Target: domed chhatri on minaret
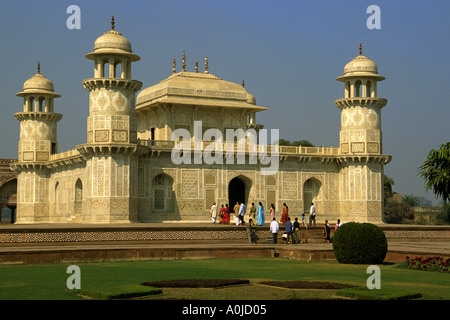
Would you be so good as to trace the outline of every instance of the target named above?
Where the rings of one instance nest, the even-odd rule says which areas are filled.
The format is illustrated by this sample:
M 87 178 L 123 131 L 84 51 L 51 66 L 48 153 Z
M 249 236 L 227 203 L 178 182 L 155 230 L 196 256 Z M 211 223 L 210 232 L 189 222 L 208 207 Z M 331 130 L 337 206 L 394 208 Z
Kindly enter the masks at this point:
M 376 97 L 377 93 L 377 82 L 385 80 L 385 77 L 378 74 L 378 69 L 377 64 L 362 54 L 362 44 L 360 43 L 359 55 L 354 58 L 344 66 L 344 75 L 337 78 L 337 80 L 345 83 L 345 98 L 362 97 Z
M 27 94 L 34 93 L 42 93 L 47 94 L 54 97 L 61 97 L 54 92 L 54 86 L 52 82 L 40 73 L 40 62 L 38 62 L 38 69 L 36 74 L 31 78 L 26 81 L 23 86 L 23 92 L 16 94 L 19 96 L 23 96 Z
M 98 38 L 96 40 L 94 44 L 94 52 L 86 55 L 87 58 L 94 60 L 94 54 L 99 54 L 103 53 L 110 54 L 117 53 L 121 55 L 129 56 L 132 61 L 139 61 L 140 57 L 132 53 L 132 47 L 130 41 L 123 36 L 122 34 L 115 30 L 115 20 L 113 14 L 111 22 L 111 29 Z
M 24 82 L 23 91 L 16 94 L 18 96 L 22 97 L 40 93 L 56 98 L 61 96 L 54 92 L 54 87 L 53 82 L 48 79 L 43 75 L 41 74 L 40 69 L 40 62 L 38 62 L 37 73 L 32 77 Z
M 208 221 L 211 204 L 260 203 L 268 207 L 273 203 L 278 208 L 287 203 L 292 212 L 308 214 L 313 201 L 320 219 L 381 223 L 383 208 L 383 168 L 391 159 L 382 153 L 381 110 L 388 101 L 377 96 L 377 84 L 386 78 L 378 74 L 378 65 L 362 54 L 362 44 L 359 55 L 346 64 L 343 75 L 336 79 L 344 84 L 345 96 L 334 103 L 341 111 L 340 145 L 336 147 L 279 146 L 279 154 L 263 154 L 260 161 L 252 162 L 254 144 L 265 144 L 263 125 L 256 122 L 256 114 L 269 108 L 257 105 L 255 97 L 247 91 L 248 84 L 227 81 L 211 73 L 208 57 L 201 63 L 196 59 L 188 59 L 183 51 L 178 72 L 175 57 L 168 68 L 168 77 L 141 90 L 143 83 L 132 79 L 131 66 L 141 58 L 133 52 L 130 41 L 117 31 L 113 15 L 110 28 L 96 39 L 92 51 L 84 56 L 93 62 L 93 76 L 82 81 L 89 95 L 89 114 L 87 118 L 87 141 L 66 152 L 57 153 L 56 125 L 63 115 L 54 112 L 54 99 L 60 97 L 54 90 L 53 83 L 41 74 L 39 65 L 37 74 L 27 80 L 18 96 L 23 98 L 23 111 L 14 115 L 20 122 L 20 136 L 17 161 L 10 166 L 18 173 L 17 223 L 128 223 L 133 222 Z M 174 147 L 179 141 L 176 137 L 179 132 L 194 150 L 177 151 Z M 262 174 L 270 158 L 278 163 L 277 170 L 269 175 Z M 173 159 L 178 155 L 187 161 L 179 163 Z M 251 134 L 256 134 L 260 140 L 252 142 Z M 257 151 L 268 150 L 259 145 Z M 240 151 L 245 154 L 236 154 L 232 151 Z

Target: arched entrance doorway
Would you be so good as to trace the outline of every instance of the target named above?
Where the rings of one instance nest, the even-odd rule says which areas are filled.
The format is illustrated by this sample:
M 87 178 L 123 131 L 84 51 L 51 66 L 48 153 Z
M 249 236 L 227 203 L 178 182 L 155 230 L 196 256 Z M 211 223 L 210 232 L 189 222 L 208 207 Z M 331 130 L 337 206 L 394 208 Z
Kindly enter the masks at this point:
M 248 196 L 250 186 L 246 186 L 246 184 L 243 179 L 239 177 L 234 177 L 230 182 L 228 188 L 228 195 L 229 207 L 231 212 L 234 212 L 233 208 L 236 203 L 237 202 L 242 203 L 242 202 L 246 204 L 247 206 Z
M 0 187 L 0 221 L 8 223 L 14 223 L 16 220 L 17 193 L 17 179 L 14 179 L 7 182 Z

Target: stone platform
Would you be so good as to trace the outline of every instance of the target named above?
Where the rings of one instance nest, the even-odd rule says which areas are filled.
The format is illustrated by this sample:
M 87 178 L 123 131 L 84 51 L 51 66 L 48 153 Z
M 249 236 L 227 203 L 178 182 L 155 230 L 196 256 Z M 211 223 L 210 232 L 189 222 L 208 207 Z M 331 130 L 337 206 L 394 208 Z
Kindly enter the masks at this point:
M 311 227 L 308 231 L 309 243 L 295 244 L 273 244 L 266 242 L 271 236 L 268 225 L 256 227 L 259 240 L 257 244 L 249 244 L 245 226 L 225 225 L 200 222 L 198 223 L 175 223 L 110 225 L 52 224 L 30 225 L 0 225 L 0 264 L 74 263 L 78 262 L 163 259 L 246 258 L 275 257 L 314 261 L 335 259 L 331 243 L 322 242 L 322 226 Z M 387 262 L 403 262 L 406 256 L 438 256 L 450 257 L 450 226 L 433 226 L 380 225 L 388 238 L 388 247 Z M 279 238 L 283 232 L 281 227 Z

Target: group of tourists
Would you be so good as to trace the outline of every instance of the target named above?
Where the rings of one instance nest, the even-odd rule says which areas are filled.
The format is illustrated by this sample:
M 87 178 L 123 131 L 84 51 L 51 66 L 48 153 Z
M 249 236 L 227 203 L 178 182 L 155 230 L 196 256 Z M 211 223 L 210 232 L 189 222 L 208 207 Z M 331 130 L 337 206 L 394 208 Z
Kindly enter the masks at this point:
M 243 203 L 236 202 L 236 204 L 233 208 L 233 212 L 231 212 L 228 204 L 224 205 L 222 204 L 220 210 L 217 206 L 215 201 L 211 208 L 210 212 L 210 216 L 214 225 L 217 221 L 218 216 L 219 218 L 219 224 L 230 224 L 231 220 L 231 213 L 234 213 L 235 221 L 235 225 L 245 225 L 244 217 L 246 210 L 246 205 Z
M 276 218 L 275 213 L 275 207 L 273 202 L 270 207 L 270 231 L 273 237 L 273 243 L 277 244 L 278 235 L 280 228 L 280 222 L 284 227 L 285 231 L 282 237 L 282 243 L 307 243 L 307 234 L 308 224 L 306 221 L 305 215 L 303 212 L 301 223 L 296 216 L 293 223 L 289 215 L 289 210 L 287 204 L 283 203 L 282 215 L 279 223 Z M 210 211 L 210 216 L 214 225 L 219 217 L 219 224 L 230 224 L 231 220 L 231 214 L 234 213 L 235 225 L 245 225 L 244 216 L 247 210 L 246 205 L 242 202 L 236 202 L 231 212 L 228 204 L 222 205 L 220 209 L 217 206 L 215 201 Z M 247 225 L 247 231 L 250 243 L 255 243 L 256 239 L 255 230 L 251 227 L 256 225 L 261 226 L 265 226 L 264 207 L 260 201 L 257 209 L 253 203 L 249 210 L 249 219 Z M 311 204 L 309 218 L 309 227 L 316 226 L 316 208 L 313 202 Z M 331 235 L 331 227 L 327 220 L 325 220 L 324 229 L 324 242 L 331 242 L 330 233 Z M 342 224 L 338 218 L 335 230 Z
M 300 222 L 296 216 L 293 223 L 289 214 L 288 206 L 284 202 L 283 205 L 282 216 L 279 223 L 275 216 L 275 208 L 273 204 L 271 204 L 271 219 L 270 230 L 272 234 L 273 238 L 272 240 L 275 245 L 278 239 L 278 234 L 280 229 L 280 223 L 283 224 L 285 230 L 282 236 L 282 243 L 307 243 L 307 230 L 308 226 L 305 219 L 305 214 L 302 214 L 302 221 Z M 315 214 L 315 208 L 314 210 L 314 216 Z M 311 223 L 311 217 L 310 220 Z

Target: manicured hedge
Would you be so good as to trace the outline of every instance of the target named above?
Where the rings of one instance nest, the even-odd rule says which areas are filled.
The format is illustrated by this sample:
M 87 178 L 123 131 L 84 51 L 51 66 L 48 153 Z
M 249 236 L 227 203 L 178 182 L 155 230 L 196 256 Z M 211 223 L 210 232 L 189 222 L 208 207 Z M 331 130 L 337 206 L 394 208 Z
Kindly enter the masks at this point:
M 180 279 L 176 280 L 156 281 L 140 283 L 144 286 L 149 286 L 159 288 L 214 288 L 226 286 L 235 285 L 249 284 L 251 281 L 244 279 Z
M 85 296 L 89 298 L 100 300 L 119 299 L 126 299 L 145 296 L 161 294 L 162 290 L 158 288 L 151 287 L 139 285 L 133 284 L 135 285 L 129 285 L 117 287 L 109 288 L 100 288 L 96 289 L 84 290 L 80 291 L 80 295 Z
M 387 240 L 383 231 L 376 225 L 369 223 L 348 222 L 344 224 L 335 231 L 334 236 L 332 240 L 334 253 L 339 263 L 350 264 L 381 264 L 386 256 L 387 250 Z

